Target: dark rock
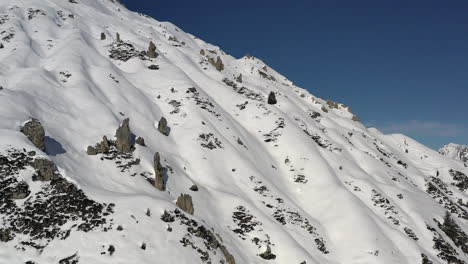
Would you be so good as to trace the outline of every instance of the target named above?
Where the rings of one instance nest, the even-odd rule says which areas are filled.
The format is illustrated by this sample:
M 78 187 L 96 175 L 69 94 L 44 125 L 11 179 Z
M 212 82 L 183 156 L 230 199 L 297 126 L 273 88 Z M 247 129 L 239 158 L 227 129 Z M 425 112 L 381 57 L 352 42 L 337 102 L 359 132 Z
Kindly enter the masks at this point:
M 78 264 L 79 262 L 79 258 L 78 253 L 76 253 L 73 255 L 60 260 L 59 263 L 60 264 Z
M 3 49 L 4 47 L 3 43 L 0 43 L 0 49 Z
M 200 51 L 200 55 L 205 56 L 205 54 L 206 54 L 204 49 L 201 49 Z
M 29 151 L 28 153 L 28 157 L 29 155 L 31 157 L 36 155 L 36 152 L 34 151 Z
M 101 36 L 101 40 L 105 40 L 106 38 L 105 32 L 104 34 L 102 31 Z
M 32 163 L 32 167 L 36 170 L 37 175 L 36 179 L 42 181 L 49 181 L 57 178 L 58 176 L 57 168 L 53 162 L 49 160 L 41 158 L 38 158 Z
M 156 52 L 156 48 L 155 44 L 151 41 L 150 40 L 148 51 L 147 53 L 148 57 L 153 58 L 155 58 L 159 55 Z
M 163 117 L 162 116 L 158 124 L 158 131 L 164 135 L 167 136 L 169 135 L 169 129 L 167 125 L 167 120 Z
M 194 208 L 191 195 L 186 194 L 181 194 L 178 198 L 176 202 L 176 204 L 179 208 L 188 213 L 193 215 L 194 211 Z
M 260 254 L 259 256 L 263 258 L 264 259 L 269 260 L 276 259 L 276 255 L 271 252 L 271 249 L 269 245 L 267 245 L 267 248 L 265 252 Z
M 237 77 L 236 76 L 236 81 L 240 83 L 244 82 L 243 81 L 242 76 L 242 74 L 238 74 L 240 75 Z
M 108 251 L 111 256 L 112 256 L 115 251 L 115 247 L 112 245 L 111 244 L 108 248 Z
M 42 125 L 38 120 L 33 118 L 24 124 L 24 125 L 20 130 L 36 147 L 45 152 L 46 149 L 45 144 L 45 133 L 44 129 Z
M 122 231 L 124 229 L 120 224 L 117 228 L 117 231 Z
M 154 156 L 154 168 L 155 174 L 154 185 L 158 190 L 163 191 L 165 190 L 164 173 L 164 168 L 160 162 L 160 156 L 158 152 L 156 152 Z
M 103 136 L 103 139 L 101 143 L 100 144 L 100 149 L 101 153 L 108 153 L 110 148 L 109 142 L 106 136 Z
M 142 243 L 141 247 L 139 247 L 143 250 L 146 250 L 146 243 Z
M 193 185 L 189 188 L 191 191 L 196 191 L 194 192 L 198 191 L 198 186 L 197 185 Z
M 159 66 L 157 65 L 151 64 L 153 65 L 148 66 L 148 69 L 153 70 L 159 70 Z
M 97 155 L 98 153 L 98 151 L 92 146 L 88 146 L 87 149 L 87 154 L 90 155 Z
M 129 123 L 129 118 L 126 118 L 118 129 L 117 128 L 116 135 L 116 148 L 121 152 L 128 153 L 132 151 L 132 134 L 130 130 Z
M 164 212 L 162 216 L 161 215 L 161 219 L 163 222 L 170 223 L 175 221 L 175 220 L 174 216 L 170 214 L 165 210 L 164 211 Z
M 270 94 L 269 94 L 267 103 L 273 105 L 277 103 L 276 97 L 274 92 L 270 92 Z
M 139 137 L 136 139 L 136 144 L 137 144 L 144 147 L 146 146 L 144 139 L 145 138 Z
M 3 242 L 7 242 L 13 239 L 11 232 L 7 229 L 0 229 L 0 241 Z
M 220 244 L 219 246 L 222 252 L 225 257 L 227 264 L 236 264 L 235 259 L 231 253 L 229 252 L 225 246 Z
M 116 36 L 117 43 L 118 42 L 122 42 L 121 38 L 119 33 L 117 31 Z

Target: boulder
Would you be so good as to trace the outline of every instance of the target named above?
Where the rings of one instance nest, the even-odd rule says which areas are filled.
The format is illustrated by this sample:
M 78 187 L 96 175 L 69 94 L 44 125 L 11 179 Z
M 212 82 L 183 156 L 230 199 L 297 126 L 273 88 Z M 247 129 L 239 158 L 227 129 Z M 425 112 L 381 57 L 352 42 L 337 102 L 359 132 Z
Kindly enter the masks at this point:
M 31 166 L 36 170 L 37 175 L 34 179 L 41 181 L 49 181 L 57 178 L 58 176 L 57 169 L 55 165 L 52 161 L 46 159 L 40 158 L 36 159 L 35 159 Z
M 105 40 L 106 38 L 105 32 L 104 34 L 102 31 L 101 35 L 100 39 L 101 37 L 101 40 Z
M 121 152 L 128 153 L 132 151 L 132 134 L 130 130 L 129 123 L 129 118 L 126 118 L 122 123 L 120 127 L 117 129 L 116 134 L 116 146 L 117 150 Z
M 277 103 L 276 97 L 274 92 L 271 91 L 268 97 L 267 103 L 271 105 L 273 105 Z
M 144 138 L 140 137 L 137 138 L 135 143 L 139 145 L 144 147 L 146 146 Z
M 205 56 L 205 54 L 206 54 L 204 49 L 201 49 L 200 51 L 200 55 Z
M 156 58 L 158 54 L 157 55 L 156 48 L 155 44 L 151 41 L 150 40 L 148 51 L 147 53 L 148 57 L 152 58 Z
M 162 116 L 158 124 L 158 131 L 164 135 L 167 136 L 169 135 L 169 129 L 167 125 L 167 120 L 163 117 Z
M 88 146 L 87 149 L 87 154 L 90 155 L 97 155 L 98 153 L 97 149 L 96 148 L 92 146 Z
M 195 185 L 193 185 L 189 188 L 190 190 L 195 192 L 198 191 L 198 186 L 194 184 Z
M 45 152 L 46 148 L 45 143 L 45 133 L 44 129 L 42 125 L 38 120 L 33 118 L 24 124 L 24 125 L 20 130 L 36 147 Z
M 188 213 L 192 215 L 193 215 L 194 211 L 194 208 L 191 195 L 186 194 L 181 194 L 178 198 L 176 202 L 176 204 L 179 208 Z
M 118 42 L 122 42 L 121 38 L 119 33 L 117 31 L 116 36 L 117 43 Z
M 3 49 L 4 47 L 3 43 L 0 43 L 0 49 Z
M 265 252 L 260 254 L 259 256 L 264 259 L 269 260 L 276 259 L 276 255 L 271 252 L 271 249 L 269 245 L 267 245 L 267 248 Z
M 165 190 L 164 173 L 164 168 L 160 162 L 160 156 L 158 152 L 156 152 L 154 156 L 154 168 L 155 174 L 154 185 L 158 190 L 163 191 Z

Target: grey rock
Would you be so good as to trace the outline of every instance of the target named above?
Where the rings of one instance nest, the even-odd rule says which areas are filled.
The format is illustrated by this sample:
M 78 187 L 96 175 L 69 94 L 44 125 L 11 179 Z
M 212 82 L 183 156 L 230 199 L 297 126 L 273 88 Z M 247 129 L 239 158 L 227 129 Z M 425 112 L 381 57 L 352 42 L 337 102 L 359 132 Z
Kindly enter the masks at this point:
M 158 152 L 156 152 L 154 156 L 154 168 L 155 174 L 154 185 L 158 190 L 163 191 L 165 190 L 166 186 L 165 187 L 164 176 L 164 168 L 161 163 L 160 160 L 160 156 Z
M 36 159 L 35 159 L 31 166 L 36 170 L 37 176 L 35 179 L 42 181 L 49 181 L 57 178 L 58 176 L 57 169 L 55 165 L 52 161 L 46 159 L 40 158 Z
M 101 153 L 108 153 L 110 148 L 109 143 L 109 142 L 106 136 L 103 136 L 103 139 L 101 143 L 100 144 L 100 149 Z
M 148 69 L 153 70 L 159 70 L 159 66 L 157 65 L 151 64 L 153 65 L 148 66 Z
M 106 38 L 105 32 L 104 34 L 102 31 L 101 36 L 101 40 L 105 40 Z
M 116 148 L 121 152 L 128 153 L 132 151 L 132 134 L 130 130 L 129 123 L 129 118 L 126 118 L 122 123 L 120 127 L 117 129 L 116 134 Z
M 146 146 L 144 138 L 140 137 L 139 136 L 136 140 L 136 144 L 137 144 L 144 147 Z
M 117 31 L 116 36 L 117 43 L 118 42 L 122 42 L 121 38 L 119 33 Z
M 223 71 L 224 69 L 224 65 L 220 57 L 218 56 L 216 60 L 216 62 L 213 58 L 209 58 L 208 61 L 219 71 Z
M 6 229 L 0 229 L 0 241 L 3 242 L 7 242 L 13 239 L 11 234 L 10 230 Z
M 179 208 L 188 213 L 192 215 L 193 215 L 194 211 L 194 208 L 191 195 L 186 194 L 181 194 L 178 198 L 176 202 L 176 204 Z
M 242 74 L 238 74 L 240 75 L 237 77 L 236 76 L 236 81 L 240 83 L 244 82 L 243 81 L 242 76 Z
M 97 149 L 96 148 L 92 146 L 88 146 L 87 149 L 87 154 L 90 155 L 97 155 L 98 153 Z
M 148 51 L 147 53 L 148 57 L 152 58 L 156 58 L 158 55 L 156 51 L 156 47 L 154 43 L 151 41 L 150 40 Z
M 20 130 L 36 147 L 45 152 L 46 148 L 45 143 L 45 133 L 44 129 L 42 125 L 38 120 L 33 118 L 26 123 L 24 125 Z
M 205 54 L 206 54 L 204 49 L 201 49 L 200 51 L 200 55 L 205 56 Z
M 169 135 L 169 129 L 167 125 L 167 120 L 163 117 L 162 116 L 158 124 L 158 131 L 164 135 L 167 136 Z
M 0 43 L 0 49 L 3 49 L 4 47 L 3 43 Z
M 193 185 L 189 188 L 191 191 L 195 191 L 194 192 L 198 191 L 198 186 L 197 185 Z
M 274 92 L 270 92 L 270 94 L 269 94 L 267 103 L 273 105 L 277 103 L 276 97 Z
M 224 245 L 221 245 L 219 246 L 222 252 L 225 257 L 227 264 L 235 264 L 236 262 L 235 263 L 235 258 L 233 256 L 227 249 Z

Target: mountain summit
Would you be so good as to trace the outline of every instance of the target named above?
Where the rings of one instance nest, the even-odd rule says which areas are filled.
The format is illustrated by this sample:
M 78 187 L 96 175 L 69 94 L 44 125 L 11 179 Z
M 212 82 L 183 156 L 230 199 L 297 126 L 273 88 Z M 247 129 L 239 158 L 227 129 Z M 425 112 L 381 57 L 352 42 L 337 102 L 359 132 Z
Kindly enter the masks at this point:
M 0 263 L 59 264 L 74 263 L 323 263 L 466 263 L 468 251 L 468 170 L 461 162 L 442 155 L 403 135 L 386 135 L 362 125 L 349 107 L 331 100 L 324 100 L 299 87 L 257 58 L 249 56 L 237 59 L 173 25 L 128 10 L 114 0 L 0 0 Z

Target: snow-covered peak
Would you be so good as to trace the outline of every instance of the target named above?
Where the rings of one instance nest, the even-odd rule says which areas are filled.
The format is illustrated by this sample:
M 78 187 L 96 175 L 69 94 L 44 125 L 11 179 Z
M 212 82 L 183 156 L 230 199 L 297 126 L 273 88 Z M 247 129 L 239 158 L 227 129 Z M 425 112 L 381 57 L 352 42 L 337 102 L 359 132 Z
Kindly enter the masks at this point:
M 467 145 L 463 145 L 451 143 L 448 144 L 439 149 L 439 153 L 453 159 L 458 160 L 463 162 L 467 162 L 468 160 L 468 147 Z

